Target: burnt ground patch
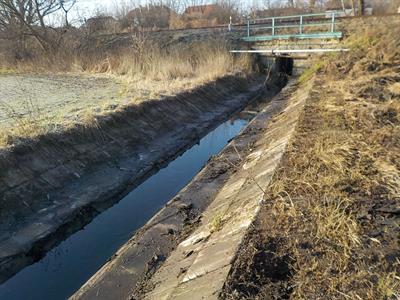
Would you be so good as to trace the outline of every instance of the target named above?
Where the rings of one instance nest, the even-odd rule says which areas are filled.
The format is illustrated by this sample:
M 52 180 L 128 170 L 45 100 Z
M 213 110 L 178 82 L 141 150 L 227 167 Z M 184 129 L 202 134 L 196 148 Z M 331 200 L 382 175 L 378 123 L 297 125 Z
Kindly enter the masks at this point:
M 239 259 L 236 260 L 233 268 L 233 272 L 229 275 L 229 279 L 221 296 L 224 299 L 289 299 L 291 291 L 291 281 L 294 271 L 292 267 L 293 259 L 285 248 L 286 241 L 282 238 L 267 237 L 263 235 L 263 229 L 262 221 L 257 220 L 255 228 L 248 234 L 244 243 L 238 252 Z

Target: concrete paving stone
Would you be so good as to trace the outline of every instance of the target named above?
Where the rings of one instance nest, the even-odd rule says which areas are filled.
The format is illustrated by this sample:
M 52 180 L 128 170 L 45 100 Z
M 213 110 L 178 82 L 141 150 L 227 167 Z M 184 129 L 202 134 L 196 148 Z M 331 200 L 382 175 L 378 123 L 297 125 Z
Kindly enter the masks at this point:
M 218 295 L 224 284 L 226 276 L 228 275 L 231 266 L 226 266 L 215 271 L 207 274 L 203 276 L 199 277 L 195 280 L 194 284 L 182 284 L 177 287 L 167 299 L 182 300 L 209 300 L 218 299 Z
M 0 180 L 0 193 L 2 193 L 9 189 L 9 187 L 1 178 Z
M 252 153 L 247 157 L 245 162 L 242 167 L 245 170 L 247 170 L 254 167 L 257 163 L 263 153 L 263 151 L 261 150 L 259 150 Z
M 41 175 L 40 177 L 46 181 L 51 185 L 54 187 L 58 188 L 63 186 L 68 179 L 70 179 L 74 178 L 74 177 L 65 166 L 61 165 L 53 169 L 49 170 L 42 174 Z
M 3 181 L 9 186 L 7 187 L 13 188 L 19 185 L 28 180 L 28 179 L 24 174 L 19 168 L 14 168 L 12 169 L 8 169 L 7 174 L 4 176 Z
M 88 152 L 92 151 L 95 146 L 94 147 L 93 143 L 85 143 L 87 144 L 81 143 L 75 144 L 73 148 L 80 154 L 88 153 Z
M 182 283 L 193 280 L 208 273 L 224 267 L 230 263 L 238 246 L 238 244 L 242 236 L 240 233 L 234 234 L 226 234 L 218 233 L 215 235 L 215 239 L 210 239 L 208 243 L 201 249 L 193 263 L 187 271 L 185 275 L 182 279 Z M 218 241 L 213 244 L 213 240 Z
M 24 195 L 29 194 L 33 197 L 38 201 L 42 201 L 43 197 L 46 197 L 43 193 L 43 182 L 39 180 L 33 180 L 35 181 L 30 180 L 32 181 L 27 181 L 23 183 L 11 190 L 10 191 L 23 201 L 25 201 L 24 199 Z
M 43 158 L 38 155 L 34 155 L 32 154 L 27 157 L 26 158 L 27 161 L 30 161 L 27 164 L 31 170 L 37 173 L 42 173 L 49 169 L 53 168 L 55 167 L 54 162 L 50 162 L 52 161 L 48 159 L 47 160 Z
M 91 149 L 90 152 L 87 152 L 79 155 L 77 158 L 83 161 L 93 163 L 99 163 L 103 162 L 108 161 L 111 159 L 111 155 L 107 153 L 107 152 L 100 148 L 95 148 L 97 149 Z
M 169 266 L 163 269 L 158 275 L 156 284 L 160 287 L 156 293 L 158 295 L 163 294 L 167 294 L 170 292 L 180 283 L 181 279 L 187 271 L 187 270 L 191 265 L 196 257 L 196 253 L 194 253 L 188 257 L 186 257 L 185 253 L 181 251 L 175 252 L 176 258 L 167 260 L 164 265 Z M 170 263 L 170 265 L 167 264 Z
M 0 260 L 14 255 L 19 253 L 21 245 L 21 244 L 14 240 L 10 238 L 9 238 L 0 242 Z
M 64 165 L 70 172 L 72 174 L 76 177 L 80 177 L 84 174 L 86 165 L 79 160 L 73 160 L 71 161 L 64 163 Z
M 35 222 L 37 223 L 32 223 L 22 229 L 12 236 L 12 240 L 21 245 L 24 245 L 40 238 L 51 232 L 52 229 L 54 229 L 52 224 L 43 223 Z
M 58 225 L 65 224 L 66 220 L 70 220 L 71 218 L 71 214 L 76 208 L 75 209 L 71 207 L 73 205 L 68 206 L 66 205 L 62 205 L 58 204 L 60 205 L 54 205 L 52 208 L 52 214 L 51 212 L 52 217 L 49 221 L 49 222 L 53 222 L 55 224 L 60 224 Z
M 236 176 L 229 180 L 228 181 L 218 194 L 216 198 L 211 205 L 217 204 L 219 199 L 223 201 L 235 195 L 241 189 L 243 185 L 246 181 L 246 177 L 239 177 L 238 175 L 234 175 Z M 217 200 L 217 202 L 214 201 Z

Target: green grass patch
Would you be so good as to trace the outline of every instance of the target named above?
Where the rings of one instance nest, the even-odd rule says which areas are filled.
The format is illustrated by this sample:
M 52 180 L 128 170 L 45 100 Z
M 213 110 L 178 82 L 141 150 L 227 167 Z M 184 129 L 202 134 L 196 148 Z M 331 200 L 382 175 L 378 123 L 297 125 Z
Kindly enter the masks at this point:
M 299 79 L 299 83 L 302 84 L 303 84 L 309 81 L 314 75 L 315 74 L 321 70 L 328 64 L 328 60 L 321 60 L 323 59 L 316 61 L 310 68 L 306 69 L 300 77 Z
M 14 74 L 15 72 L 16 71 L 10 68 L 0 67 L 0 75 L 7 74 Z
M 380 40 L 380 37 L 376 36 L 370 35 L 367 33 L 357 36 L 355 35 L 346 40 L 345 44 L 353 51 L 355 50 L 366 49 L 370 47 L 374 46 L 378 44 Z

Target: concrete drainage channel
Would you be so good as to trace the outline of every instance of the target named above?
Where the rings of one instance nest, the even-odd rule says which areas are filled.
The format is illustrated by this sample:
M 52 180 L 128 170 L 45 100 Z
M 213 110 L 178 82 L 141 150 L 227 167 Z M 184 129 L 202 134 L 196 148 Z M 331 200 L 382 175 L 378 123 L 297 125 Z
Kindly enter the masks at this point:
M 71 298 L 93 298 L 116 299 L 143 295 L 148 291 L 150 278 L 155 277 L 168 256 L 173 257 L 173 250 L 203 224 L 204 220 L 202 213 L 215 202 L 224 186 L 236 172 L 242 161 L 252 150 L 268 120 L 285 106 L 285 97 L 277 97 L 268 105 L 272 97 L 280 91 L 282 78 L 275 73 L 264 90 L 259 78 L 248 83 L 242 79 L 229 78 L 202 88 L 194 92 L 157 103 L 151 102 L 133 110 L 129 108 L 116 116 L 98 121 L 102 130 L 100 148 L 96 132 L 82 133 L 80 127 L 64 136 L 43 137 L 34 148 L 21 147 L 16 153 L 20 159 L 15 159 L 12 151 L 8 160 L 3 157 L 0 186 L 3 191 L 3 203 L 18 204 L 14 199 L 26 196 L 24 204 L 29 203 L 29 211 L 25 206 L 12 208 L 19 214 L 17 219 L 2 212 L 0 246 L 0 299 L 65 299 L 83 285 Z M 250 99 L 256 99 L 239 115 L 227 121 L 226 117 L 243 109 Z M 235 137 L 256 114 L 257 118 L 239 135 Z M 233 140 L 220 154 L 216 155 L 232 138 Z M 201 169 L 200 173 L 188 184 L 189 180 Z M 109 261 L 93 276 L 111 255 Z M 219 228 L 217 215 L 214 225 Z M 25 176 L 15 176 L 23 171 Z M 43 182 L 49 183 L 50 191 Z M 33 186 L 35 193 L 29 194 Z M 85 224 L 87 228 L 78 232 Z
M 292 136 L 312 86 L 311 82 L 304 86 L 299 87 L 295 84 L 289 86 L 277 97 L 273 100 L 269 106 L 258 115 L 238 137 L 234 139 L 224 151 L 233 148 L 239 161 L 227 156 L 236 170 L 227 180 L 203 213 L 197 227 L 191 234 L 181 241 L 159 268 L 142 285 L 137 287 L 131 294 L 131 299 L 178 300 L 225 299 L 222 293 L 225 283 L 238 250 L 250 226 L 257 215 L 265 196 L 265 190 L 271 181 Z M 247 151 L 243 151 L 243 144 L 248 144 L 249 138 L 253 141 Z M 91 290 L 96 290 L 96 286 L 92 286 Z M 110 299 L 113 297 L 104 297 Z
M 135 106 L 128 106 L 121 110 L 111 114 L 99 116 L 93 127 L 86 128 L 79 125 L 65 132 L 46 134 L 34 140 L 16 144 L 12 149 L 0 149 L 0 284 L 25 267 L 38 260 L 61 241 L 87 224 L 97 215 L 106 210 L 121 199 L 133 189 L 179 155 L 217 125 L 242 108 L 262 90 L 262 77 L 228 76 L 191 91 L 161 100 L 150 100 Z
M 217 299 L 229 272 L 231 263 L 243 237 L 256 214 L 263 198 L 263 190 L 269 182 L 283 154 L 308 94 L 309 85 L 297 92 L 297 85 L 292 82 L 261 111 L 240 134 L 233 139 L 217 156 L 213 157 L 197 176 L 162 209 L 127 243 L 83 286 L 70 299 Z
M 310 84 L 298 91 L 298 86 L 292 82 L 268 104 L 264 103 L 256 109 L 256 117 L 217 155 L 212 157 L 204 168 L 141 229 L 125 244 L 120 248 L 110 260 L 73 295 L 72 299 L 217 299 L 230 269 L 230 264 L 233 259 L 243 237 L 257 212 L 263 197 L 263 190 L 271 179 L 292 134 L 308 94 Z
M 131 173 L 126 170 L 132 161 L 147 161 L 134 151 L 134 159 L 123 156 L 100 172 L 95 168 L 102 167 L 101 160 L 88 176 L 80 171 L 72 174 L 79 179 L 77 184 L 68 181 L 64 182 L 68 188 L 59 194 L 52 190 L 46 197 L 51 202 L 57 196 L 69 195 L 68 199 L 73 200 L 82 187 L 89 187 L 84 194 L 86 200 L 90 196 L 98 200 L 71 217 L 62 214 L 76 208 L 74 204 L 66 210 L 56 201 L 46 209 L 41 209 L 28 220 L 27 227 L 23 224 L 10 234 L 4 228 L 10 225 L 2 219 L 2 234 L 0 241 L 0 292 L 0 299 L 63 299 L 69 296 L 80 286 L 139 228 L 192 178 L 204 165 L 208 159 L 214 155 L 247 124 L 248 115 L 255 116 L 253 111 L 243 118 L 239 117 L 226 121 L 226 116 L 239 109 L 259 92 L 259 88 L 251 88 L 234 96 L 230 102 L 212 100 L 217 97 L 207 99 L 200 108 L 189 101 L 186 108 L 192 115 L 201 113 L 200 109 L 210 109 L 214 108 L 215 112 L 206 114 L 191 125 L 184 127 L 186 131 L 193 127 L 193 134 L 180 139 L 181 148 L 168 143 L 168 133 L 159 143 L 166 142 L 164 149 L 167 154 L 164 159 L 160 159 L 160 153 L 146 155 L 153 159 L 158 157 L 158 163 L 139 170 L 138 174 L 133 173 L 139 167 L 134 164 Z M 153 245 L 138 262 L 143 268 L 138 273 L 134 282 L 139 283 L 152 273 L 166 257 L 154 253 L 154 247 L 160 249 L 165 246 L 164 253 L 168 254 L 176 244 L 196 227 L 201 213 L 211 201 L 218 190 L 234 171 L 227 165 L 212 158 L 209 164 L 200 174 L 208 174 L 201 179 L 211 183 L 200 197 L 205 199 L 196 206 L 183 204 L 175 208 L 176 198 L 172 202 L 177 224 L 176 229 L 168 228 L 166 237 L 171 242 L 161 245 L 148 234 L 154 229 L 161 234 L 152 224 L 169 211 L 169 204 L 139 230 L 128 244 L 138 238 L 143 238 Z M 3 200 L 14 199 L 7 196 L 30 191 L 24 188 L 26 183 L 35 187 L 35 181 L 22 175 L 18 181 L 10 182 L 15 176 L 3 177 L 7 172 L 7 168 L 18 171 L 23 166 L 25 170 L 32 170 L 37 157 L 32 158 L 32 150 L 22 147 L 18 152 L 23 159 L 18 160 L 8 159 L 1 172 L 0 189 L 7 191 L 3 194 Z M 51 164 L 52 155 L 62 154 L 69 162 L 77 147 L 66 151 L 70 139 L 63 136 L 64 150 L 57 143 L 56 137 L 52 140 L 47 137 L 37 145 L 37 153 L 44 149 L 47 156 L 46 163 Z M 132 153 L 127 143 L 124 149 L 114 139 L 100 150 L 109 157 L 113 150 L 126 149 L 124 153 Z M 107 209 L 118 200 L 118 195 L 127 195 L 123 188 L 115 186 L 126 185 L 125 189 L 137 187 L 120 202 L 111 209 Z M 270 91 L 264 92 L 264 101 L 279 92 L 279 84 L 275 83 Z M 180 98 L 173 99 L 160 109 L 169 111 L 175 107 L 169 103 L 187 103 Z M 141 108 L 144 112 L 157 113 L 152 102 L 147 108 Z M 138 180 L 129 179 L 133 175 L 150 178 L 141 184 Z M 91 184 L 104 187 L 102 194 L 90 189 Z M 198 135 L 202 136 L 211 129 L 196 147 Z M 156 170 L 170 163 L 169 166 L 151 177 Z M 72 234 L 91 221 L 84 231 Z M 132 116 L 132 112 L 128 111 L 117 117 Z M 91 159 L 89 148 L 82 153 Z M 218 85 L 211 88 L 211 96 L 218 89 Z M 205 97 L 201 89 L 196 97 Z M 7 279 L 20 269 L 24 269 L 11 278 Z M 176 141 L 181 136 L 174 131 Z M 104 174 L 104 180 L 99 181 L 99 175 Z M 184 154 L 171 162 L 175 158 L 188 148 Z M 114 123 L 110 120 L 105 120 L 103 124 Z M 198 189 L 193 185 L 185 190 Z M 28 267 L 23 268 L 34 261 L 39 261 Z M 106 211 L 94 219 L 95 214 Z M 183 118 L 185 114 L 181 113 L 176 117 Z M 122 126 L 130 128 L 131 122 Z M 103 126 L 113 132 L 113 127 Z M 215 128 L 215 124 L 222 121 L 222 124 Z M 61 169 L 57 167 L 48 174 Z M 241 88 L 232 88 L 237 93 Z M 44 162 L 39 167 L 48 167 Z M 56 176 L 52 180 L 63 180 Z M 42 175 L 34 179 L 42 180 Z M 197 124 L 203 123 L 200 130 Z M 63 243 L 58 243 L 69 236 Z M 125 130 L 124 135 L 131 133 Z M 39 199 L 38 192 L 34 197 Z M 45 250 L 49 252 L 43 257 Z M 142 124 L 148 122 L 139 120 Z M 227 94 L 221 96 L 227 98 Z

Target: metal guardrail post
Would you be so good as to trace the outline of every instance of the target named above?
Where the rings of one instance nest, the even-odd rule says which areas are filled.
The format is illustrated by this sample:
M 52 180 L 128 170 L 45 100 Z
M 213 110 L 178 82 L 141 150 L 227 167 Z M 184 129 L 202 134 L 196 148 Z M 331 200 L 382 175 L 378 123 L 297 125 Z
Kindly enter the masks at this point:
M 247 37 L 250 37 L 250 21 L 248 18 L 247 23 Z
M 331 32 L 334 32 L 335 30 L 335 12 L 333 12 L 332 15 L 332 19 Z
M 275 19 L 273 16 L 272 21 L 272 35 L 275 35 Z
M 303 31 L 303 15 L 301 15 L 300 18 L 300 28 L 299 26 L 300 29 L 299 31 L 301 35 Z

